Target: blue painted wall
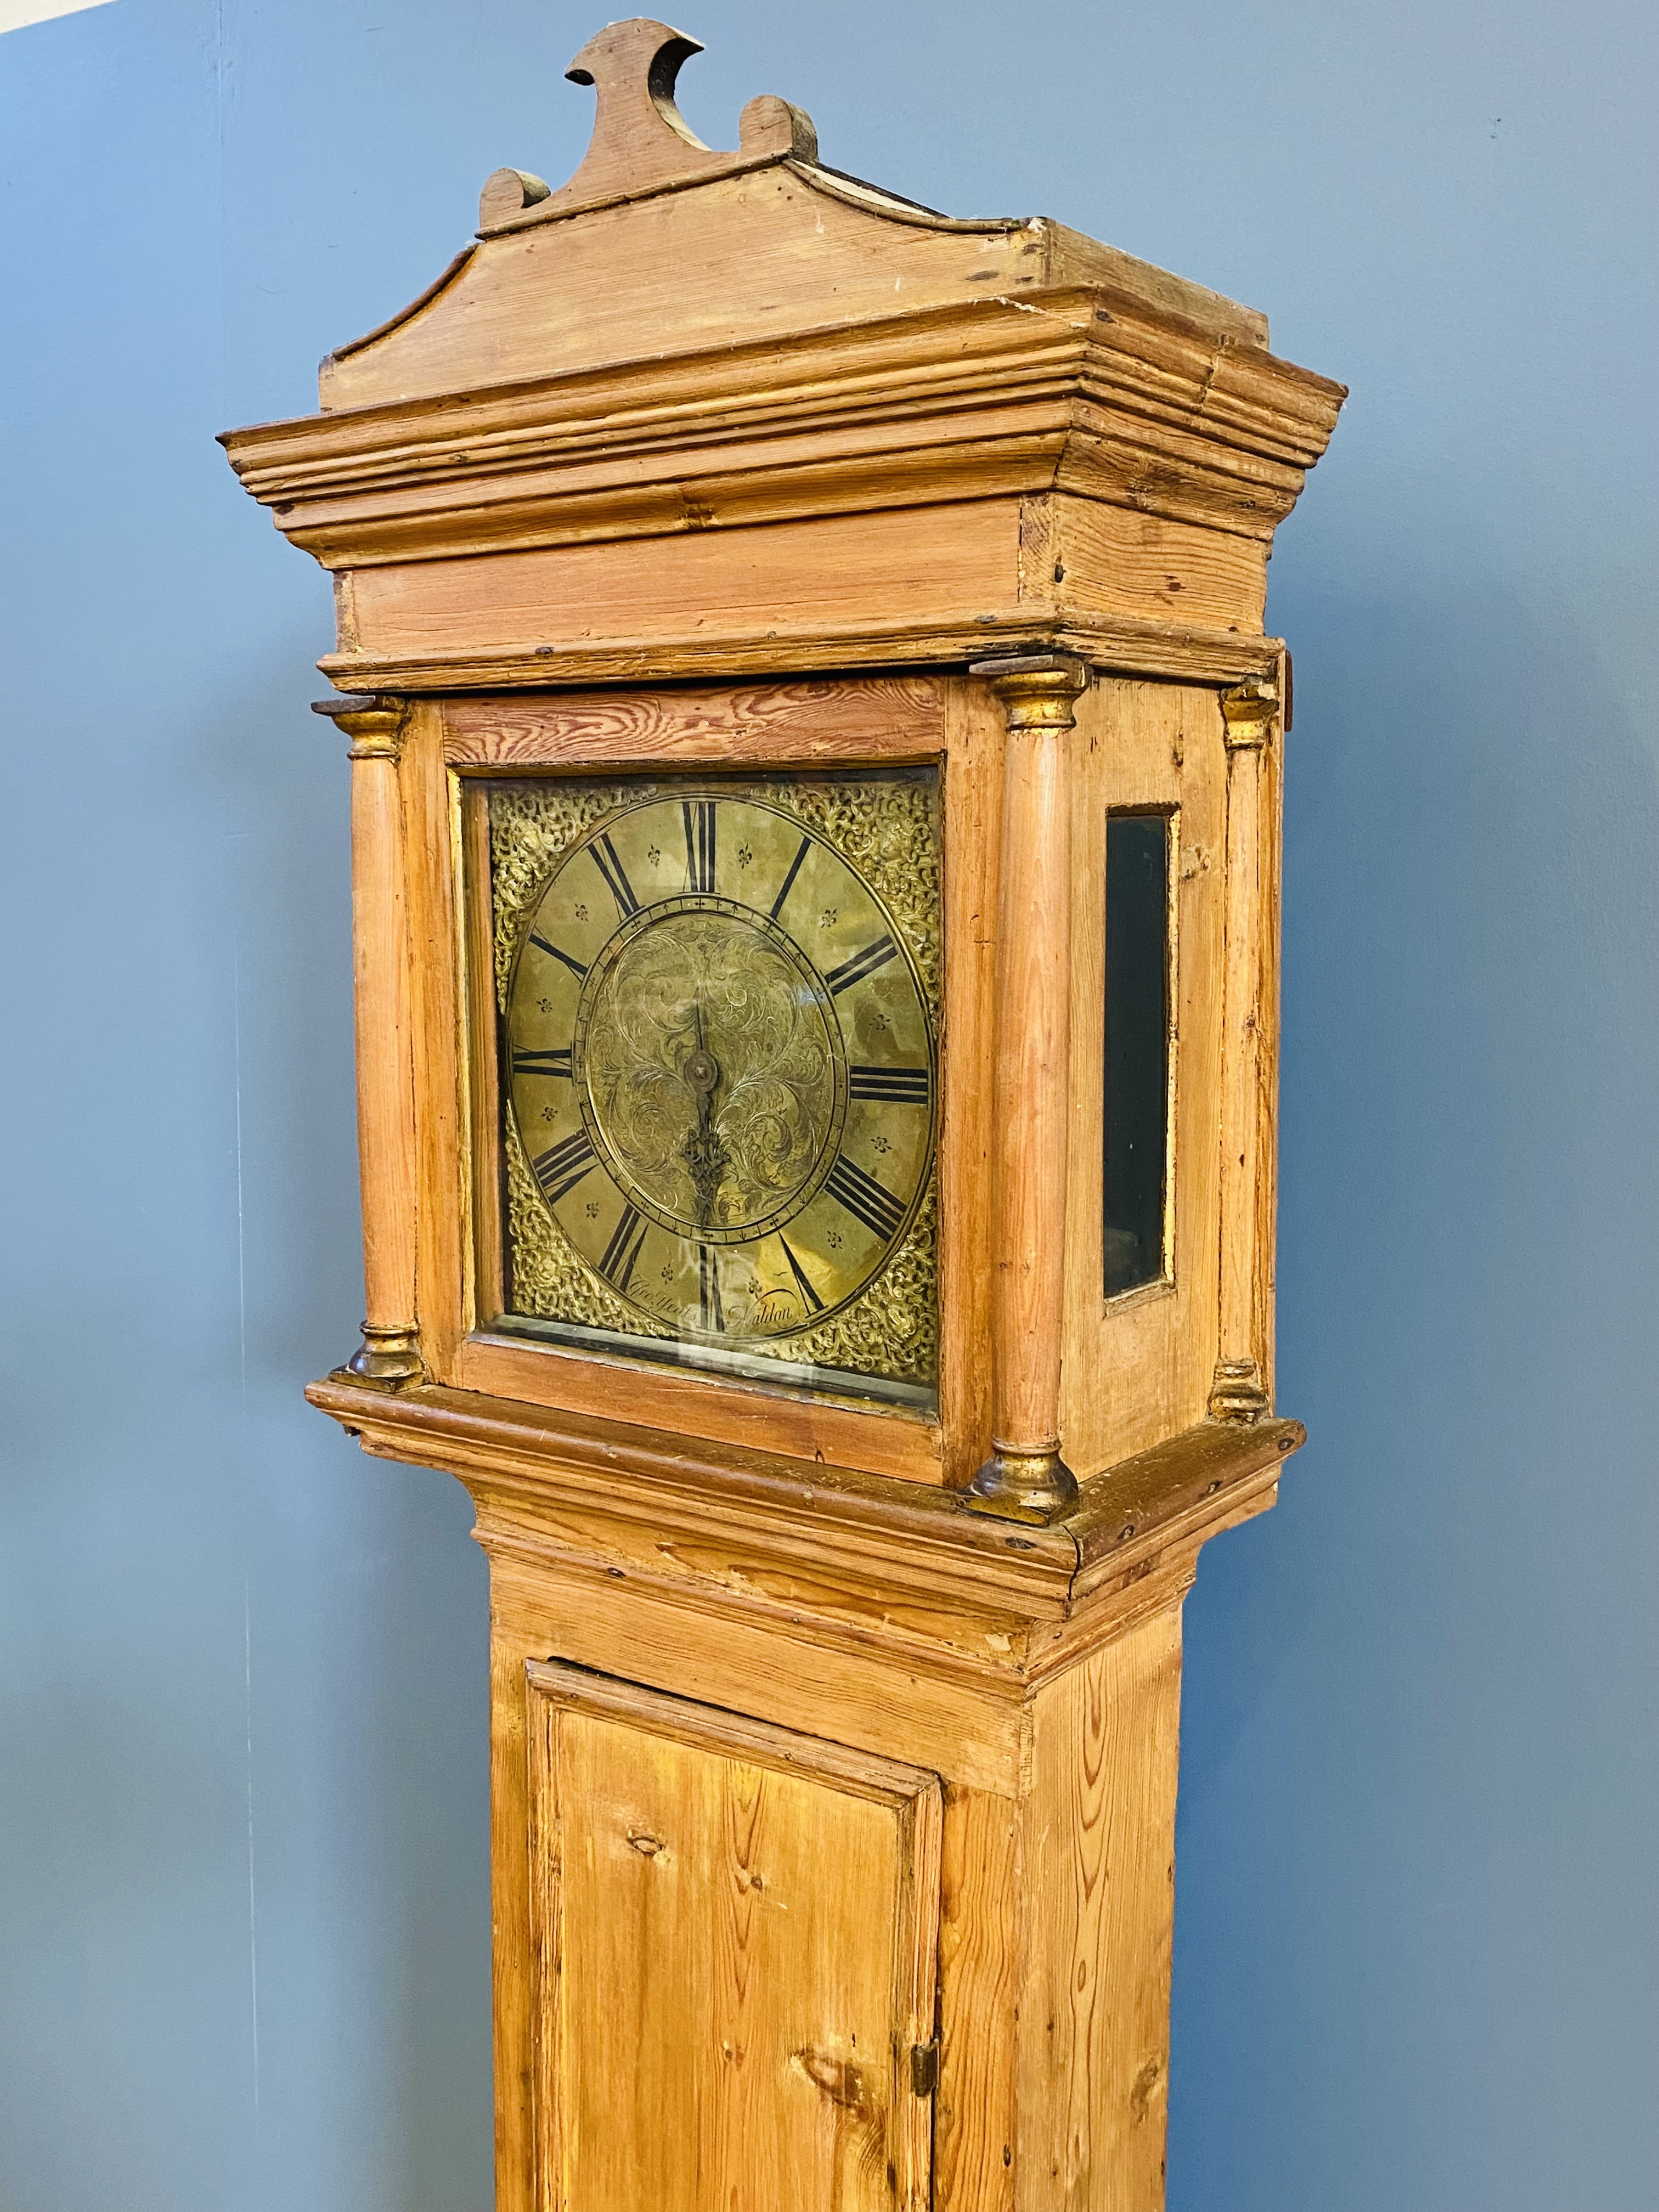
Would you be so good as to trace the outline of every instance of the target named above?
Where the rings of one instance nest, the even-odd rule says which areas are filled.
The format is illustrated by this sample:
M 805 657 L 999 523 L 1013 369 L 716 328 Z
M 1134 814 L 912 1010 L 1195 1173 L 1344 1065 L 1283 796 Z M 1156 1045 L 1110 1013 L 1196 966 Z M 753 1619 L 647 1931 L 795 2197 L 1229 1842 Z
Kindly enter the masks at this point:
M 1297 652 L 1287 844 L 1281 1397 L 1314 1431 L 1275 1513 L 1207 1553 L 1189 1610 L 1170 2180 L 1173 2212 L 1644 2212 L 1659 2199 L 1659 1645 L 1653 1403 L 1659 1270 L 1656 461 L 1655 14 L 1642 0 L 1198 1 L 1182 11 L 702 0 L 686 111 L 716 143 L 757 89 L 808 104 L 832 161 L 960 212 L 1043 210 L 1270 311 L 1278 350 L 1352 383 L 1356 396 L 1274 558 L 1271 619 Z M 473 2212 L 489 2203 L 483 1574 L 462 1494 L 443 1477 L 369 1464 L 298 1396 L 351 1342 L 357 1315 L 344 764 L 306 708 L 330 634 L 326 582 L 236 489 L 211 433 L 312 405 L 316 358 L 413 296 L 467 236 L 481 179 L 503 161 L 563 176 L 585 143 L 589 102 L 559 76 L 601 13 L 514 0 L 123 0 L 0 39 L 0 479 L 5 707 L 0 1352 L 0 2209 L 38 2212 Z

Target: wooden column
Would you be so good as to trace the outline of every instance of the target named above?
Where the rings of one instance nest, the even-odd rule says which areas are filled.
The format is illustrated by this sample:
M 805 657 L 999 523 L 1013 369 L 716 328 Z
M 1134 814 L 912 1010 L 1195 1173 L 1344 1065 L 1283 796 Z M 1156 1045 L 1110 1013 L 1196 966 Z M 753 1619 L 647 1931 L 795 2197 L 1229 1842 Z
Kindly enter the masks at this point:
M 1263 936 L 1276 928 L 1265 863 L 1267 812 L 1273 801 L 1266 758 L 1279 705 L 1275 686 L 1258 678 L 1222 695 L 1227 763 L 1221 1168 L 1219 1200 L 1220 1303 L 1218 1358 L 1207 1408 L 1214 1418 L 1253 1420 L 1269 1411 L 1262 1316 L 1272 1290 L 1259 1280 L 1271 1249 L 1261 1233 L 1261 1208 L 1270 1193 L 1274 1129 L 1271 1013 L 1263 1005 Z
M 1077 1480 L 1060 1455 L 1059 1408 L 1063 1321 L 1069 1072 L 1070 908 L 1069 733 L 1073 726 L 1073 702 L 1088 678 L 1079 661 L 1045 653 L 977 665 L 969 672 L 988 679 L 1006 716 L 995 990 L 992 1335 L 993 1401 L 992 1453 L 973 1479 L 969 1492 L 985 1509 L 1030 1521 L 1050 1520 L 1077 1500 Z
M 315 703 L 350 737 L 355 1019 L 366 1310 L 362 1345 L 346 1364 L 352 1374 L 393 1387 L 422 1378 L 416 1306 L 416 1167 L 406 881 L 399 768 L 404 710 L 402 702 L 359 695 Z

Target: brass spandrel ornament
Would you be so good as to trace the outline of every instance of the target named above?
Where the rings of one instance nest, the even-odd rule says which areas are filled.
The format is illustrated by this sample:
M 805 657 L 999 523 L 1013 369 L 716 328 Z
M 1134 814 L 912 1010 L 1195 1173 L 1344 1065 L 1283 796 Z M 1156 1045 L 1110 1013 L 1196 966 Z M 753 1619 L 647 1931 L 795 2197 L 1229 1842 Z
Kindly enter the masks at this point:
M 497 786 L 490 794 L 495 959 L 501 1012 L 510 1322 L 619 1338 L 635 1352 L 747 1369 L 775 1379 L 833 1376 L 908 1397 L 932 1394 L 937 1370 L 937 1212 L 933 1201 L 939 963 L 937 779 L 926 773 L 714 784 L 542 783 Z

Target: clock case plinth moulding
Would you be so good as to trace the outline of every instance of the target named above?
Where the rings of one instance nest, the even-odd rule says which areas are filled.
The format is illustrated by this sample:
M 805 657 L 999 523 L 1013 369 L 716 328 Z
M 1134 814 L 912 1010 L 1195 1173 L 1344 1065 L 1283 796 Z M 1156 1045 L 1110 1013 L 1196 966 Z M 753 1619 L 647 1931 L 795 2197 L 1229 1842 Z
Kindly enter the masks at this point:
M 1279 793 L 1289 661 L 1261 627 L 1270 544 L 1334 428 L 1342 387 L 1273 356 L 1261 316 L 1046 220 L 952 221 L 823 167 L 808 119 L 780 99 L 750 103 L 735 153 L 701 146 L 672 100 L 690 40 L 642 20 L 601 32 L 569 72 L 599 96 L 592 146 L 563 188 L 503 169 L 484 187 L 477 240 L 409 310 L 323 363 L 320 414 L 226 434 L 240 480 L 337 580 L 332 715 L 350 738 L 355 962 L 367 1315 L 361 1349 L 308 1395 L 377 1455 L 447 1468 L 470 1488 L 490 1564 L 499 2206 L 599 2206 L 566 2122 L 597 2099 L 608 2142 L 642 2143 L 672 2203 L 657 2111 L 704 2058 L 668 2041 L 629 2090 L 605 2073 L 547 1948 L 559 1913 L 560 1763 L 598 1712 L 692 1759 L 820 1763 L 822 1790 L 896 1808 L 917 1945 L 890 2031 L 897 2073 L 793 2050 L 830 2144 L 856 2124 L 884 2142 L 823 2204 L 1139 2208 L 1161 2204 L 1181 1607 L 1203 1541 L 1267 1507 L 1302 1430 L 1272 1410 Z M 942 774 L 944 872 L 938 1416 L 583 1357 L 495 1329 L 480 1288 L 501 1265 L 490 1208 L 493 1005 L 466 907 L 469 776 L 826 770 L 922 764 Z M 1124 808 L 1172 824 L 1168 1278 L 1115 1299 L 1101 1288 L 1104 824 Z M 768 2150 L 724 2143 L 697 2170 L 764 2196 Z M 654 1996 L 678 1954 L 658 1931 L 633 1962 Z

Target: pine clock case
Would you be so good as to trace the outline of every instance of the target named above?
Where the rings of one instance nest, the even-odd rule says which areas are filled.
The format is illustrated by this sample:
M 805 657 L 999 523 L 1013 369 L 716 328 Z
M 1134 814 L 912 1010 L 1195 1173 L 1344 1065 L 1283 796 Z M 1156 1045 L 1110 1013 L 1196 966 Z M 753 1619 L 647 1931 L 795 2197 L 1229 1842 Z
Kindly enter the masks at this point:
M 734 153 L 700 148 L 672 110 L 672 75 L 692 42 L 641 21 L 601 33 L 571 71 L 599 92 L 593 148 L 559 191 L 506 170 L 485 187 L 479 240 L 408 313 L 324 365 L 324 414 L 226 440 L 242 480 L 337 578 L 337 719 L 349 736 L 367 1321 L 361 1351 L 308 1394 L 376 1454 L 448 1468 L 469 1486 L 489 1563 L 498 2203 L 504 2212 L 700 2212 L 715 2201 L 962 2212 L 1150 2212 L 1162 2203 L 1182 1602 L 1206 1540 L 1267 1507 L 1301 1428 L 1271 1410 L 1279 802 L 1289 665 L 1261 628 L 1267 548 L 1334 426 L 1341 388 L 1272 357 L 1260 316 L 1048 222 L 955 223 L 822 168 L 806 120 L 778 100 L 750 102 Z M 813 769 L 936 763 L 945 803 L 938 1418 L 574 1356 L 479 1325 L 492 1271 L 487 964 L 469 937 L 465 785 L 491 775 Z M 1118 1300 L 1101 1295 L 1102 866 L 1108 809 L 1156 811 L 1172 825 L 1173 1274 Z M 617 1993 L 651 2031 L 616 2045 Z

